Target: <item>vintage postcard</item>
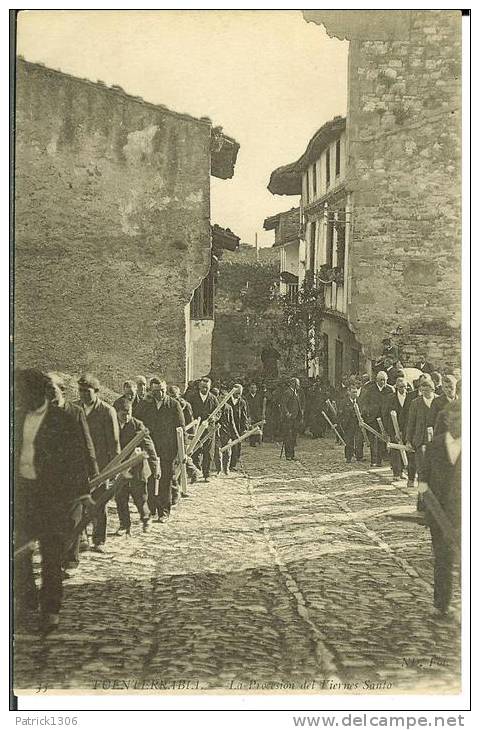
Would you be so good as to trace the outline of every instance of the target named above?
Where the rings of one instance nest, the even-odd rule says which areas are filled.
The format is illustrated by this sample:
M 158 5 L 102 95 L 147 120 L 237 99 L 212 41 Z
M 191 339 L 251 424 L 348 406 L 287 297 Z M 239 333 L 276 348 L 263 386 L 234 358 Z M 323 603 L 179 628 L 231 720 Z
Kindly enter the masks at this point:
M 461 500 L 462 12 L 458 10 L 25 10 L 12 13 L 14 215 L 12 249 L 13 421 L 13 695 L 29 695 L 316 695 L 320 696 L 459 695 L 462 688 L 461 591 Z

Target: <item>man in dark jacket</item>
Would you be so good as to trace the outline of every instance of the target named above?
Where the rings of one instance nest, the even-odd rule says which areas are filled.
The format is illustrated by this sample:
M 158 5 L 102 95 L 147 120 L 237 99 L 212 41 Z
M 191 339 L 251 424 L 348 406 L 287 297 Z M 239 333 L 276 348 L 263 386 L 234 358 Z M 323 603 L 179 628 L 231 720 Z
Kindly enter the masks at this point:
M 170 385 L 167 390 L 168 395 L 179 403 L 183 413 L 185 424 L 186 427 L 194 420 L 192 406 L 185 398 L 181 396 L 181 392 L 178 386 Z
M 375 382 L 362 389 L 362 393 L 359 402 L 359 406 L 363 420 L 378 433 L 380 428 L 376 418 L 383 418 L 385 410 L 385 403 L 388 398 L 395 390 L 387 384 L 387 376 L 385 372 L 381 370 L 376 375 Z M 371 459 L 371 466 L 382 467 L 382 460 L 386 454 L 384 442 L 369 432 L 368 437 L 370 445 Z
M 426 360 L 425 354 L 420 354 L 418 362 L 415 363 L 414 367 L 422 371 L 422 373 L 430 374 L 435 370 L 432 364 Z
M 278 377 L 278 367 L 277 363 L 280 358 L 280 354 L 274 347 L 272 343 L 268 343 L 262 350 L 260 355 L 263 367 L 263 373 L 266 378 L 274 378 Z
M 66 400 L 65 396 L 66 386 L 64 378 L 57 373 L 48 373 L 47 396 L 50 401 L 67 412 L 72 414 L 79 425 L 85 448 L 84 455 L 86 465 L 89 478 L 92 478 L 99 473 L 94 446 L 88 427 L 84 411 L 82 407 Z M 80 559 L 80 548 L 82 536 L 78 535 L 65 556 L 64 567 L 67 570 L 74 570 L 78 567 Z M 80 504 L 72 509 L 71 516 L 75 526 L 79 523 L 83 516 L 84 510 Z M 84 542 L 88 547 L 88 541 Z
M 198 387 L 186 394 L 185 398 L 191 405 L 194 418 L 200 418 L 201 422 L 208 420 L 218 404 L 217 398 L 210 393 L 211 385 L 211 380 L 207 377 L 202 377 L 199 382 Z M 211 460 L 212 440 L 211 437 L 204 442 L 202 447 L 196 450 L 193 456 L 193 461 L 196 467 L 200 469 L 200 459 L 201 461 L 201 467 L 205 483 L 209 480 Z
M 450 403 L 454 403 L 457 399 L 457 395 L 456 391 L 457 387 L 457 382 L 456 378 L 452 375 L 446 375 L 443 380 L 442 389 L 442 393 L 438 396 L 436 404 L 439 410 L 439 411 L 447 407 Z
M 118 406 L 123 399 L 127 398 L 131 401 L 132 405 L 132 413 L 134 414 L 139 408 L 143 399 L 140 399 L 137 390 L 137 382 L 134 380 L 126 380 L 123 385 L 123 394 L 119 398 L 114 401 L 113 405 L 114 409 L 118 412 Z
M 95 450 L 97 462 L 100 472 L 120 451 L 120 445 L 118 423 L 115 409 L 107 403 L 100 399 L 99 394 L 100 384 L 97 378 L 87 372 L 78 379 L 79 402 L 75 403 L 83 408 Z M 106 539 L 107 517 L 106 504 L 97 514 L 93 523 L 92 550 L 95 552 L 104 553 L 103 546 Z M 102 484 L 96 491 L 96 498 L 107 488 Z
M 445 422 L 445 429 L 440 432 L 435 431 L 433 440 L 426 448 L 423 466 L 422 479 L 419 483 L 419 492 L 424 493 L 428 487 L 436 497 L 451 527 L 451 539 L 458 547 L 460 543 L 461 513 L 461 406 L 457 400 L 441 412 Z M 426 517 L 431 533 L 434 556 L 434 606 L 439 616 L 447 616 L 452 595 L 452 578 L 455 553 L 452 543 L 441 530 L 433 514 L 427 510 Z
M 263 394 L 259 391 L 256 383 L 252 382 L 248 388 L 248 392 L 245 396 L 248 412 L 248 416 L 251 423 L 256 423 L 262 420 L 263 408 Z M 250 446 L 255 447 L 260 443 L 261 439 L 260 434 L 256 434 L 249 437 Z
M 297 436 L 304 418 L 304 403 L 300 391 L 300 384 L 298 378 L 291 378 L 288 387 L 283 394 L 280 403 L 280 407 L 281 419 L 283 427 L 283 436 L 284 440 L 285 456 L 287 460 L 295 460 L 295 449 Z
M 364 441 L 362 432 L 360 428 L 354 407 L 357 399 L 358 388 L 356 383 L 351 383 L 348 388 L 349 394 L 347 398 L 343 400 L 341 408 L 338 415 L 339 422 L 343 430 L 345 443 L 345 458 L 347 463 L 351 463 L 354 453 L 357 461 L 363 461 L 363 449 Z
M 41 629 L 49 631 L 58 626 L 62 595 L 62 564 L 66 543 L 73 527 L 70 514 L 73 501 L 88 492 L 88 468 L 85 456 L 85 443 L 88 437 L 83 414 L 78 418 L 47 400 L 47 377 L 38 370 L 29 369 L 16 372 L 15 420 L 14 513 L 15 550 L 22 549 L 16 557 L 14 568 L 15 609 L 18 620 L 25 618 L 25 612 L 35 611 L 40 603 L 41 615 Z M 32 550 L 25 546 L 38 539 L 42 563 L 42 586 L 39 596 L 35 585 L 32 562 Z
M 237 431 L 240 437 L 249 429 L 249 420 L 247 404 L 243 396 L 243 386 L 238 383 L 234 385 L 235 390 L 230 399 L 229 403 L 232 408 L 234 422 Z M 230 469 L 235 470 L 240 459 L 241 453 L 241 448 L 242 444 L 238 443 L 232 447 L 231 462 Z
M 429 376 L 425 375 L 421 380 L 419 387 L 419 396 L 413 400 L 409 412 L 407 426 L 407 445 L 412 447 L 415 452 L 415 463 L 419 481 L 424 481 L 423 472 L 424 457 L 427 445 L 432 441 L 435 423 L 439 412 L 438 399 L 435 395 L 433 382 Z M 417 507 L 420 512 L 424 510 L 422 498 L 418 498 Z
M 178 489 L 173 476 L 173 463 L 177 454 L 177 438 L 176 429 L 180 427 L 185 428 L 185 423 L 183 413 L 179 403 L 167 395 L 167 386 L 164 380 L 153 377 L 150 381 L 150 395 L 144 402 L 138 417 L 148 429 L 160 461 L 161 474 L 160 478 L 158 500 L 152 492 L 152 482 L 149 483 L 149 507 L 152 514 L 158 509 L 158 521 L 164 524 L 169 518 L 173 499 L 174 505 L 178 500 Z
M 215 457 L 217 473 L 219 474 L 222 472 L 227 475 L 230 473 L 230 469 L 232 449 L 228 448 L 221 453 L 219 448 L 227 446 L 228 442 L 234 440 L 239 437 L 234 418 L 232 406 L 227 401 L 222 408 L 218 419 L 217 434 L 217 439 L 218 447 L 215 451 Z M 219 394 L 222 398 L 227 394 L 228 388 L 224 387 L 220 389 Z
M 385 399 L 383 421 L 385 427 L 392 442 L 396 444 L 399 440 L 396 435 L 393 420 L 391 416 L 392 411 L 396 413 L 400 434 L 400 441 L 405 444 L 407 440 L 407 429 L 408 417 L 410 406 L 416 396 L 412 391 L 408 391 L 407 386 L 407 382 L 404 377 L 400 376 L 396 379 L 395 392 L 390 395 Z M 390 453 L 390 458 L 393 475 L 393 481 L 396 481 L 402 477 L 403 465 L 401 453 L 393 448 Z M 415 456 L 412 452 L 407 452 L 408 467 L 407 468 L 408 478 L 407 487 L 414 487 L 415 471 Z
M 148 529 L 149 515 L 147 504 L 147 486 L 148 478 L 152 475 L 156 480 L 160 475 L 159 460 L 152 440 L 141 421 L 132 416 L 132 401 L 128 397 L 116 401 L 116 407 L 120 433 L 120 444 L 122 449 L 126 447 L 139 432 L 144 432 L 145 434 L 140 446 L 148 455 L 148 465 L 142 464 L 133 469 L 131 478 L 115 496 L 120 525 L 116 535 L 130 534 L 131 521 L 129 507 L 129 497 L 131 496 L 138 511 L 144 532 Z

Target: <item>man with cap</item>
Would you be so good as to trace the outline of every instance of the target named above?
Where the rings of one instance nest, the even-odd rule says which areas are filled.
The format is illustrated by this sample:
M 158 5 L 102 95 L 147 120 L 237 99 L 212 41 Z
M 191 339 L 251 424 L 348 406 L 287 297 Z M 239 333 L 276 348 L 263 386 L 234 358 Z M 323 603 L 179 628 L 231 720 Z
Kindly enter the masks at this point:
M 47 396 L 50 401 L 73 416 L 79 425 L 82 438 L 85 447 L 84 456 L 87 470 L 89 478 L 92 478 L 99 473 L 95 450 L 86 419 L 83 408 L 67 400 L 65 396 L 66 386 L 64 377 L 60 374 L 55 372 L 51 372 L 47 374 L 48 379 L 47 388 Z M 65 556 L 64 564 L 65 570 L 73 570 L 78 567 L 80 558 L 80 549 L 82 538 L 82 534 L 78 536 Z M 75 525 L 79 523 L 82 518 L 84 510 L 83 510 L 80 504 L 72 510 L 71 516 Z M 85 544 L 88 548 L 88 543 L 85 539 Z
M 419 385 L 419 396 L 412 401 L 410 408 L 408 418 L 406 436 L 408 446 L 414 449 L 415 453 L 415 463 L 419 481 L 424 481 L 423 472 L 424 457 L 427 445 L 432 441 L 435 423 L 439 412 L 438 399 L 435 395 L 434 383 L 429 375 L 424 375 L 421 379 Z M 417 507 L 419 511 L 423 511 L 423 501 L 419 497 Z
M 247 394 L 245 395 L 245 399 L 247 406 L 249 419 L 252 424 L 257 423 L 262 420 L 263 406 L 263 393 L 259 392 L 256 382 L 253 382 L 249 385 Z M 255 447 L 262 442 L 259 434 L 254 434 L 249 439 L 250 446 Z
M 397 346 L 393 345 L 391 337 L 385 336 L 382 341 L 383 348 L 382 353 L 384 359 L 388 356 L 392 361 L 394 365 L 399 359 L 399 351 Z
M 47 633 L 58 626 L 62 595 L 62 565 L 65 549 L 73 528 L 71 513 L 73 504 L 88 491 L 88 461 L 85 455 L 85 443 L 88 438 L 83 414 L 78 417 L 49 400 L 47 377 L 38 370 L 28 369 L 15 372 L 15 396 L 14 441 L 15 449 L 14 472 L 14 517 L 15 550 L 19 551 L 15 557 L 14 574 L 16 627 L 23 620 L 28 624 L 35 619 L 33 614 L 40 606 L 41 614 L 41 629 Z M 35 585 L 30 542 L 38 540 L 42 566 L 42 586 L 39 594 Z
M 160 477 L 158 499 L 152 494 L 150 486 L 149 507 L 152 514 L 158 511 L 158 522 L 165 523 L 169 519 L 172 505 L 178 502 L 178 489 L 174 479 L 173 463 L 177 455 L 177 439 L 176 428 L 185 426 L 184 416 L 179 402 L 167 395 L 167 385 L 165 380 L 154 376 L 150 381 L 150 392 L 141 409 L 141 419 L 149 431 L 160 460 Z
M 98 465 L 100 472 L 121 451 L 120 444 L 118 421 L 115 409 L 99 397 L 100 384 L 97 378 L 90 373 L 86 373 L 79 378 L 78 383 L 79 400 L 76 404 L 83 408 L 95 450 Z M 94 552 L 102 553 L 106 538 L 107 518 L 106 505 L 97 512 L 93 523 L 92 548 Z M 97 496 L 106 489 L 104 484 L 96 490 Z
M 129 397 L 125 397 L 116 401 L 116 408 L 120 433 L 120 443 L 122 450 L 140 431 L 145 434 L 140 446 L 147 454 L 148 460 L 148 467 L 143 463 L 133 469 L 131 478 L 115 496 L 120 526 L 116 534 L 121 535 L 130 534 L 131 521 L 129 507 L 129 497 L 131 496 L 138 511 L 144 532 L 148 529 L 149 514 L 147 506 L 147 482 L 150 475 L 157 479 L 160 474 L 159 462 L 153 441 L 141 421 L 132 416 L 132 403 Z
M 132 412 L 138 410 L 138 407 L 141 401 L 138 396 L 137 389 L 137 384 L 135 380 L 128 379 L 124 382 L 123 387 L 123 395 L 114 401 L 113 406 L 117 412 L 117 406 L 123 398 L 128 398 L 132 404 Z

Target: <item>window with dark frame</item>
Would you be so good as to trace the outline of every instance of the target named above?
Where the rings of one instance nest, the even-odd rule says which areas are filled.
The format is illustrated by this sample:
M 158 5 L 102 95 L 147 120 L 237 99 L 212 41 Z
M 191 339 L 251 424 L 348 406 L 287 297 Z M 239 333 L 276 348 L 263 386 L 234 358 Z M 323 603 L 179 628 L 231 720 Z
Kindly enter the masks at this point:
M 341 141 L 337 139 L 336 144 L 336 176 L 340 176 L 341 162 Z
M 336 244 L 337 250 L 337 266 L 343 269 L 345 264 L 345 209 L 340 209 L 338 212 L 338 219 L 335 223 L 335 226 L 337 234 Z
M 310 199 L 309 180 L 309 171 L 307 167 L 306 174 L 306 202 L 308 203 Z
M 311 223 L 310 234 L 310 261 L 309 268 L 312 273 L 315 271 L 315 259 L 316 237 L 316 221 Z
M 190 305 L 190 316 L 192 320 L 213 319 L 214 317 L 214 276 L 213 267 L 211 267 L 207 276 L 195 290 Z
M 313 177 L 313 196 L 316 197 L 317 193 L 317 165 L 315 162 L 313 165 L 313 173 L 312 171 Z
M 326 265 L 331 268 L 333 265 L 333 248 L 334 230 L 334 226 L 332 218 L 332 214 L 330 214 L 327 221 L 326 249 Z
M 330 184 L 330 147 L 327 147 L 326 152 L 326 187 L 328 188 Z

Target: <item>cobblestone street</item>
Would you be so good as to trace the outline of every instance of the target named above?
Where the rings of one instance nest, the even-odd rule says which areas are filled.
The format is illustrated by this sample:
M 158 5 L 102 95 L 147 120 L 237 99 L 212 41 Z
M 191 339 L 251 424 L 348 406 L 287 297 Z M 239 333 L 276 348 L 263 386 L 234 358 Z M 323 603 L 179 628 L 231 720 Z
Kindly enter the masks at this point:
M 312 440 L 301 437 L 295 462 L 282 461 L 278 444 L 243 449 L 244 472 L 192 486 L 167 525 L 152 524 L 149 532 L 143 536 L 135 514 L 131 538 L 108 537 L 106 554 L 83 553 L 79 570 L 66 582 L 60 629 L 45 640 L 34 633 L 21 633 L 16 640 L 16 687 L 55 690 L 177 690 L 291 690 L 338 691 L 340 682 L 347 686 L 346 692 L 459 691 L 460 621 L 440 622 L 432 617 L 432 557 L 429 531 L 413 523 L 391 519 L 391 515 L 413 508 L 416 492 L 390 482 L 390 470 L 370 473 L 365 463 L 345 465 L 342 450 L 331 439 Z M 110 507 L 109 532 L 113 534 L 118 525 L 115 509 Z M 458 594 L 454 606 L 459 616 Z

